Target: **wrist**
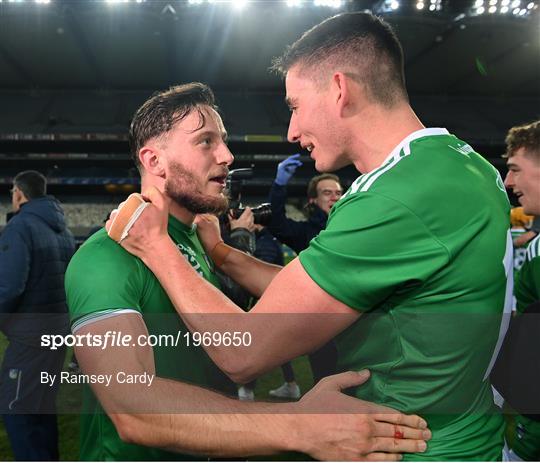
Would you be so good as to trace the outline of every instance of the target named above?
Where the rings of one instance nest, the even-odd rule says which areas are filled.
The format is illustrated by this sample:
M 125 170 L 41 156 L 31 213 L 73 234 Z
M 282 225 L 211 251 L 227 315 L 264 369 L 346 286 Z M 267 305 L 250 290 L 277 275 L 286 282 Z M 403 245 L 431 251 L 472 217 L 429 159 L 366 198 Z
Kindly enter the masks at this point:
M 152 245 L 146 249 L 144 253 L 141 255 L 141 259 L 145 264 L 148 267 L 155 273 L 155 270 L 160 268 L 164 262 L 166 262 L 178 249 L 168 234 L 162 237 L 153 241 Z
M 279 418 L 282 423 L 280 428 L 287 431 L 280 437 L 281 446 L 286 448 L 283 450 L 309 454 L 310 450 L 310 444 L 304 437 L 303 429 L 305 425 L 301 422 L 300 417 L 302 412 L 296 403 L 284 403 L 283 408 L 280 412 Z
M 210 256 L 217 268 L 222 267 L 226 260 L 229 254 L 233 248 L 224 243 L 224 241 L 219 241 L 213 247 L 210 252 Z

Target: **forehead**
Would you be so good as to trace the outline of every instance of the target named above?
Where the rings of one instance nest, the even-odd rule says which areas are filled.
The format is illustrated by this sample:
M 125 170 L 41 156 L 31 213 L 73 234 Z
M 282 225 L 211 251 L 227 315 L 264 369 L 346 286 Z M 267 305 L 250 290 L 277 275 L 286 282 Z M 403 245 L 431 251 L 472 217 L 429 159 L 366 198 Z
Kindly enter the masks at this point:
M 506 162 L 508 166 L 514 165 L 527 168 L 532 168 L 539 167 L 540 163 L 535 162 L 535 158 L 533 154 L 527 153 L 526 149 L 522 147 L 515 150 L 514 155 L 508 158 Z
M 305 76 L 300 74 L 300 70 L 298 65 L 292 67 L 287 73 L 285 81 L 286 91 L 286 98 L 288 102 L 294 101 L 294 99 L 300 98 L 303 94 L 317 92 L 317 89 L 313 80 Z
M 222 119 L 215 109 L 205 105 L 192 109 L 190 113 L 175 125 L 172 130 L 177 133 L 182 133 L 189 136 L 197 134 L 200 130 L 211 131 L 215 131 L 221 133 L 225 131 Z M 201 119 L 201 112 L 204 117 L 205 118 Z
M 330 179 L 325 179 L 318 182 L 317 186 L 317 190 L 331 189 L 340 190 L 341 190 L 341 185 L 340 187 L 339 183 L 334 180 Z

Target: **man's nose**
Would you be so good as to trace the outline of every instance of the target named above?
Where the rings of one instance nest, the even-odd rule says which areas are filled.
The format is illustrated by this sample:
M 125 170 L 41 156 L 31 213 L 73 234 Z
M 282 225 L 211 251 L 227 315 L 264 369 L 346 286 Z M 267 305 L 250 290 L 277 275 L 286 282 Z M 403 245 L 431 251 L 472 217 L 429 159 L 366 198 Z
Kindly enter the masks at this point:
M 293 112 L 291 115 L 287 136 L 288 141 L 292 143 L 298 142 L 300 137 L 300 134 L 297 127 L 295 114 Z
M 223 147 L 219 150 L 217 155 L 216 158 L 218 164 L 224 164 L 228 166 L 232 164 L 234 160 L 234 157 L 226 144 L 223 144 Z

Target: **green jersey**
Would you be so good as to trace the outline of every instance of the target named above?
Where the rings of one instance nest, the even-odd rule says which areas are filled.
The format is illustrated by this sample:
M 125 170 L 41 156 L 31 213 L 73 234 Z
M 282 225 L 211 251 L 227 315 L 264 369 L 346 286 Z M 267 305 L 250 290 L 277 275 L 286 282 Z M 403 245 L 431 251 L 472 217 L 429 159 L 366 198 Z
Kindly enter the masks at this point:
M 522 312 L 532 303 L 540 300 L 540 234 L 530 242 L 526 250 L 525 260 L 518 274 L 516 283 L 515 292 L 518 312 Z M 512 448 L 519 457 L 526 461 L 536 461 L 540 459 L 540 422 L 521 415 L 515 415 L 515 426 L 510 429 L 514 437 L 512 440 Z M 527 352 L 522 355 L 538 355 L 533 352 Z
M 300 261 L 311 278 L 330 295 L 364 314 L 336 338 L 340 370 L 371 369 L 371 380 L 354 391 L 357 397 L 389 406 L 407 413 L 416 413 L 425 417 L 433 435 L 424 454 L 403 455 L 406 460 L 500 460 L 503 443 L 503 419 L 495 405 L 488 375 L 505 333 L 512 303 L 512 244 L 509 228 L 509 203 L 502 180 L 497 171 L 468 145 L 442 129 L 423 129 L 412 134 L 400 143 L 380 167 L 359 177 L 332 209 L 327 226 L 300 255 Z
M 518 247 L 514 246 L 514 279 L 516 279 L 518 272 L 521 268 L 526 258 L 526 254 L 527 244 L 518 246 Z M 514 241 L 520 236 L 527 232 L 527 230 L 523 228 L 517 227 L 513 227 L 511 230 L 512 239 Z
M 517 301 L 517 310 L 521 312 L 532 303 L 540 300 L 540 235 L 529 242 L 525 255 L 525 260 L 518 274 L 515 289 L 515 294 Z
M 72 259 L 67 270 L 65 284 L 73 333 L 86 324 L 121 313 L 137 313 L 142 316 L 150 336 L 172 334 L 175 338 L 180 331 L 180 341 L 176 346 L 153 346 L 156 376 L 180 380 L 234 394 L 236 390 L 235 386 L 211 361 L 202 348 L 187 344 L 181 336 L 188 331 L 158 281 L 141 260 L 130 254 L 107 236 L 105 230 L 101 230 L 84 243 Z M 192 456 L 170 453 L 162 450 L 125 443 L 120 439 L 114 426 L 88 387 L 84 387 L 84 409 L 81 418 L 81 441 L 80 456 L 82 460 L 193 460 Z M 173 217 L 169 217 L 168 231 L 178 248 L 199 274 L 218 287 L 211 262 L 207 259 L 194 228 L 188 227 Z

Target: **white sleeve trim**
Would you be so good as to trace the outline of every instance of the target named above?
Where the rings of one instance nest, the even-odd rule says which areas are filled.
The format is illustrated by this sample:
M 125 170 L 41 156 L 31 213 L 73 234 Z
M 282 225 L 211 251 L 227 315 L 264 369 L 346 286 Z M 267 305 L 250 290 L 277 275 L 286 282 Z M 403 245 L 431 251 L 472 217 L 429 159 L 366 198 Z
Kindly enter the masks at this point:
M 71 331 L 74 334 L 83 327 L 96 322 L 112 317 L 125 314 L 131 313 L 135 313 L 142 317 L 142 314 L 138 311 L 134 309 L 108 309 L 94 312 L 93 312 L 82 317 L 72 323 Z

